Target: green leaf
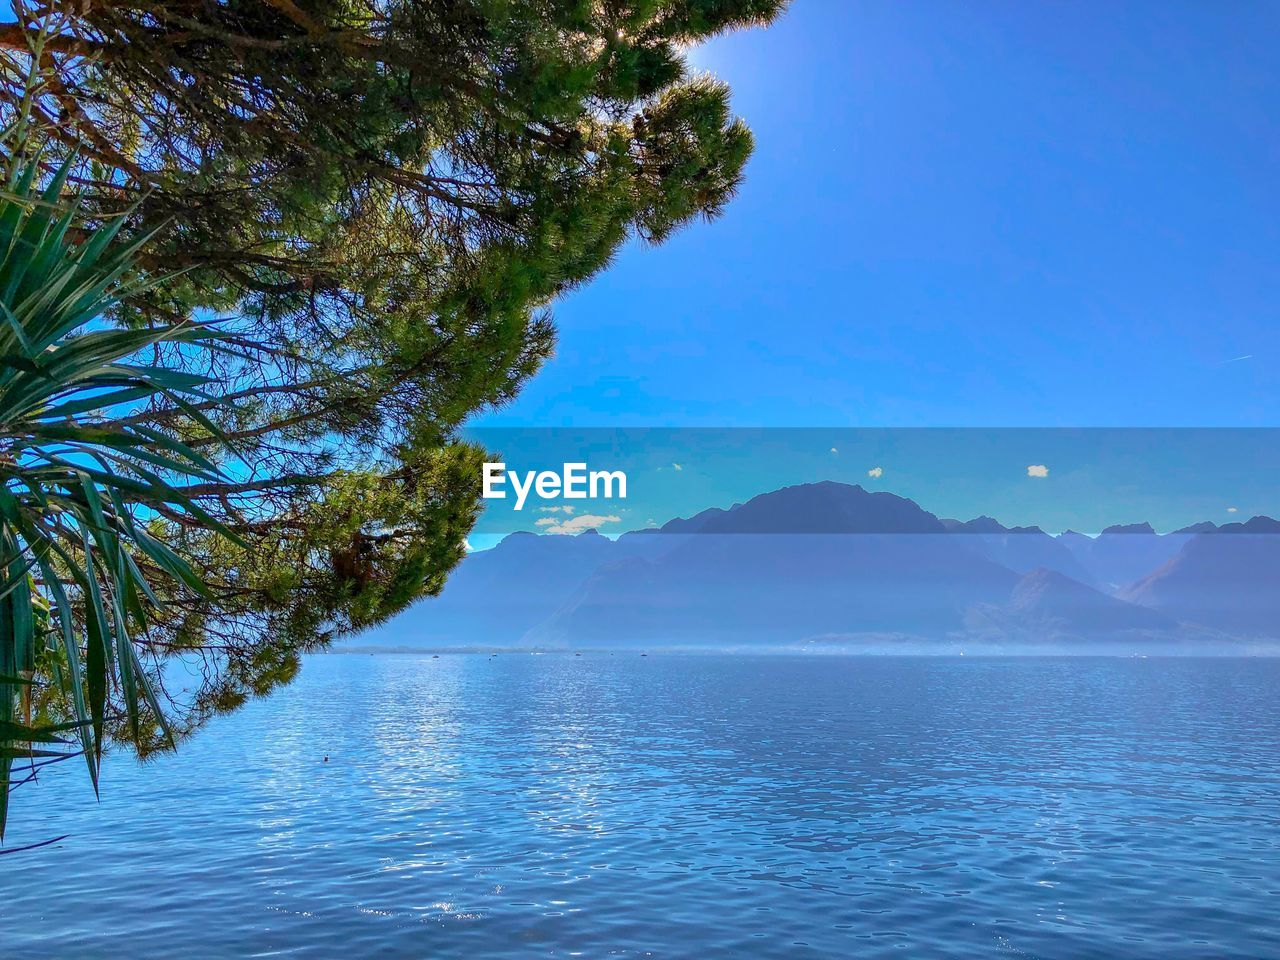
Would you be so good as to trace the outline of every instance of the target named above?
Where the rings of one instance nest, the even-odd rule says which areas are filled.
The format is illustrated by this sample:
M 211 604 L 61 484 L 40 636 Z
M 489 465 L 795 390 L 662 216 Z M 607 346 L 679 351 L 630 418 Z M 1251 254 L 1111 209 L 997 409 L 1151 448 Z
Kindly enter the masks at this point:
M 221 533 L 219 522 L 182 490 L 185 485 L 224 479 L 214 459 L 183 440 L 149 425 L 129 423 L 129 415 L 149 403 L 180 410 L 219 442 L 217 428 L 196 405 L 219 405 L 206 376 L 141 361 L 155 345 L 174 344 L 187 360 L 224 338 L 213 325 L 186 322 L 135 329 L 114 327 L 102 320 L 122 296 L 145 292 L 147 281 L 131 279 L 136 251 L 149 237 L 116 243 L 126 218 L 117 216 L 77 244 L 67 241 L 78 211 L 61 201 L 71 167 L 68 161 L 37 191 L 37 164 L 20 169 L 0 194 L 0 446 L 6 455 L 0 470 L 0 838 L 4 833 L 12 761 L 34 757 L 70 755 L 28 745 L 76 747 L 84 756 L 95 792 L 107 729 L 122 709 L 134 742 L 143 741 L 142 718 L 152 716 L 171 743 L 173 731 L 132 635 L 148 625 L 169 591 L 207 592 L 188 560 L 145 528 L 158 511 Z M 29 723 L 31 697 L 61 696 L 69 723 L 42 726 Z M 143 574 L 167 583 L 162 591 Z
M 38 728 L 11 721 L 0 721 L 0 741 L 8 741 L 20 743 L 36 742 L 43 743 L 65 743 L 68 742 L 57 736 L 55 731 L 48 728 Z

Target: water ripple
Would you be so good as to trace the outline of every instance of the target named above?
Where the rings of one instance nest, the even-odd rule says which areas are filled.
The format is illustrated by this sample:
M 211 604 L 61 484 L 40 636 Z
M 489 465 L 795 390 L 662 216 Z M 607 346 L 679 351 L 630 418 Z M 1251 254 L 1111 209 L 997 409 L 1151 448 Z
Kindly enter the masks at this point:
M 1280 715 L 1280 665 L 1268 661 L 843 659 L 506 656 L 313 657 L 293 687 L 216 723 L 177 754 L 141 767 L 123 756 L 107 762 L 101 805 L 92 802 L 75 770 L 56 770 L 15 797 L 11 846 L 70 832 L 70 839 L 41 852 L 0 858 L 0 913 L 5 958 L 110 955 L 168 959 L 179 949 L 204 957 L 798 957 L 1245 958 L 1280 955 Z

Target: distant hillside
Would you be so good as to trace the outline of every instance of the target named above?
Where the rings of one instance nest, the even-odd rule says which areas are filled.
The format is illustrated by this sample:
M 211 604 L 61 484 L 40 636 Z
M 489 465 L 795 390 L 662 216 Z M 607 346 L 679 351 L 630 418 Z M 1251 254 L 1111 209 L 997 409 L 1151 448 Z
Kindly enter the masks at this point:
M 1077 636 L 1104 643 L 1133 638 L 1137 633 L 1150 638 L 1179 636 L 1181 628 L 1177 621 L 1160 613 L 1113 597 L 1071 579 L 1055 571 L 1042 568 L 1030 572 L 1017 583 L 1006 603 L 994 609 L 975 610 L 970 624 L 977 628 L 981 623 L 1005 636 L 1019 636 L 1029 642 L 1057 640 L 1064 636 Z
M 545 536 L 519 532 L 506 537 L 498 546 L 466 557 L 439 597 L 421 601 L 392 620 L 355 639 L 355 643 L 434 647 L 517 646 L 529 628 L 551 616 L 562 602 L 587 576 L 616 557 L 615 543 L 593 531 L 577 536 Z
M 948 520 L 942 521 L 949 531 L 962 537 L 984 556 L 1018 573 L 1027 573 L 1041 568 L 1055 571 L 1080 582 L 1092 586 L 1100 585 L 1093 573 L 1086 568 L 1066 545 L 1037 527 L 1005 527 L 993 518 L 984 516 L 967 522 Z
M 977 555 L 936 518 L 907 499 L 841 484 L 823 483 L 790 487 L 757 497 L 704 525 L 701 532 L 651 559 L 611 565 L 595 574 L 532 636 L 549 645 L 582 644 L 796 644 L 813 635 L 854 630 L 940 636 L 963 629 L 964 611 L 971 602 L 1003 602 L 1018 577 L 1012 571 Z
M 1189 533 L 1177 533 L 1158 535 L 1148 522 L 1107 527 L 1096 539 L 1069 530 L 1058 537 L 1058 541 L 1070 551 L 1095 583 L 1106 589 L 1114 591 L 1126 586 L 1172 559 L 1195 534 Z
M 1228 524 L 1193 537 L 1174 558 L 1121 593 L 1121 597 L 1176 618 L 1240 636 L 1273 637 L 1280 631 L 1280 534 L 1280 522 L 1264 517 L 1256 517 L 1245 523 Z
M 1263 520 L 1160 537 L 1147 525 L 1110 528 L 1096 539 L 1074 534 L 1052 537 L 1035 527 L 1008 528 L 988 516 L 969 521 L 941 520 L 908 499 L 847 484 L 825 482 L 789 487 L 612 540 L 591 532 L 575 536 L 513 534 L 493 549 L 467 557 L 438 598 L 420 603 L 390 623 L 353 640 L 350 645 L 403 648 L 640 647 L 788 647 L 817 642 L 856 646 L 869 637 L 908 637 L 934 644 L 980 640 L 991 645 L 1134 649 L 1144 644 L 1222 643 L 1211 631 L 1251 637 L 1270 636 L 1278 619 L 1261 594 L 1276 595 L 1280 539 L 1260 535 Z M 1111 579 L 1150 561 L 1154 564 L 1116 594 Z M 1228 619 L 1220 614 L 1223 604 L 1242 613 Z

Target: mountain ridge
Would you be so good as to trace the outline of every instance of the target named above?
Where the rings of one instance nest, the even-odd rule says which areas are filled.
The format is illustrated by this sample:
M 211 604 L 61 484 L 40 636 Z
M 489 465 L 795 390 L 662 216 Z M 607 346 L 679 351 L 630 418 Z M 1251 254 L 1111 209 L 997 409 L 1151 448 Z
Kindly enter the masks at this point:
M 1014 642 L 1041 649 L 1047 641 L 1070 649 L 1176 648 L 1232 633 L 1232 623 L 1200 604 L 1190 617 L 1168 598 L 1188 588 L 1176 578 L 1205 577 L 1204 564 L 1184 564 L 1154 580 L 1189 543 L 1208 540 L 1230 545 L 1222 531 L 1249 534 L 1280 529 L 1270 518 L 1160 535 L 1147 523 L 1114 525 L 1095 538 L 1065 533 L 1054 537 L 1035 526 L 1009 527 L 986 515 L 969 521 L 942 520 L 905 496 L 825 480 L 779 488 L 725 508 L 714 508 L 612 539 L 591 531 L 573 536 L 516 533 L 465 559 L 438 598 L 421 602 L 384 627 L 346 642 L 348 646 L 433 647 L 758 647 L 803 648 L 820 638 L 848 649 L 865 649 L 866 637 L 894 635 L 936 645 L 981 641 L 997 649 Z M 1256 638 L 1269 610 L 1256 612 L 1244 635 Z M 1118 582 L 1113 574 L 1150 562 L 1135 576 Z

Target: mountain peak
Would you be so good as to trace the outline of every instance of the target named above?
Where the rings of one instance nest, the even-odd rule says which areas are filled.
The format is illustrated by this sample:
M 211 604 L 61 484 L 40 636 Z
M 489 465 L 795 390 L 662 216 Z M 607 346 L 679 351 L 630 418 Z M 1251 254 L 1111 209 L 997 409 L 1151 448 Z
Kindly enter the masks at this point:
M 1012 597 L 1012 604 L 1016 607 L 1024 607 L 1036 604 L 1048 591 L 1063 591 L 1075 595 L 1091 594 L 1097 592 L 1058 572 L 1045 567 L 1038 567 L 1026 573 L 1016 585 Z
M 968 521 L 955 523 L 951 528 L 954 532 L 977 533 L 1003 533 L 1008 532 L 1007 528 L 997 520 L 989 516 L 984 515 Z
M 1175 534 L 1194 534 L 1212 532 L 1217 529 L 1217 524 L 1210 521 L 1202 521 L 1184 527 L 1174 531 Z
M 859 485 L 828 481 L 789 486 L 757 496 L 732 510 L 710 518 L 702 525 L 700 533 L 802 533 L 825 534 L 850 533 L 873 534 L 920 533 L 943 533 L 947 530 L 936 517 L 908 499 L 884 492 L 869 492 Z
M 1280 522 L 1270 517 L 1260 515 L 1254 517 L 1247 521 L 1225 524 L 1217 528 L 1214 532 L 1231 534 L 1236 533 L 1263 534 L 1280 533 Z
M 1008 527 L 991 517 L 984 515 L 968 521 L 945 520 L 941 521 L 952 533 L 980 534 L 1045 534 L 1039 526 L 1018 526 Z
M 1143 523 L 1123 524 L 1113 525 L 1105 528 L 1102 532 L 1103 535 L 1114 534 L 1136 534 L 1155 535 L 1156 532 L 1149 522 L 1141 522 Z
M 712 520 L 737 510 L 741 505 L 735 504 L 727 510 L 716 507 L 709 508 L 687 518 L 675 518 L 665 523 L 655 531 L 666 534 L 673 533 L 699 533 L 705 525 Z
M 1010 609 L 1020 614 L 1056 619 L 1086 630 L 1099 631 L 1134 629 L 1166 629 L 1174 626 L 1173 621 L 1156 612 L 1104 594 L 1053 570 L 1040 568 L 1027 573 L 1014 588 L 1009 605 Z

